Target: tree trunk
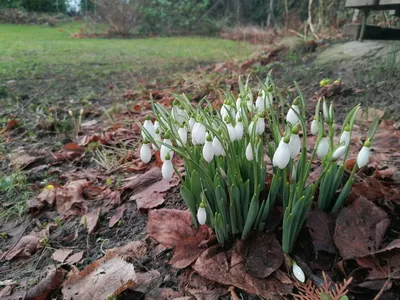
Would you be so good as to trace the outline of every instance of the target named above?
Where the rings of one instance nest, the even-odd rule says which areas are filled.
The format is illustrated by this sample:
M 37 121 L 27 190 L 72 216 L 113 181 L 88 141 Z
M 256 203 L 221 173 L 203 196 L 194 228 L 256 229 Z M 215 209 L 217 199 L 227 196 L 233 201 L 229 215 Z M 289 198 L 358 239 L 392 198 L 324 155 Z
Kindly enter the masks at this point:
M 267 23 L 267 27 L 269 28 L 273 25 L 275 17 L 274 19 L 274 0 L 270 0 L 269 12 L 268 14 Z
M 319 0 L 319 17 L 318 21 L 317 30 L 318 31 L 322 28 L 323 24 L 323 16 L 324 6 L 324 2 L 323 0 Z
M 285 8 L 285 33 L 287 33 L 288 29 L 288 21 L 289 17 L 288 4 L 287 0 L 284 0 Z
M 315 31 L 312 21 L 312 6 L 313 0 L 309 0 L 308 11 L 308 18 L 307 23 L 312 33 L 316 39 L 320 39 L 319 38 Z

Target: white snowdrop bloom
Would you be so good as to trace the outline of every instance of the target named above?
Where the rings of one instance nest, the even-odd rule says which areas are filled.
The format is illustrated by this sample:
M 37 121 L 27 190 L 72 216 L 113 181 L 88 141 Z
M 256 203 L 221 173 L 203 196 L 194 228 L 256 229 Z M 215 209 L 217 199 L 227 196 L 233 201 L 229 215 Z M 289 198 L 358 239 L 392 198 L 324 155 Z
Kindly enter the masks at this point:
M 287 165 L 289 163 L 290 157 L 290 149 L 289 144 L 290 140 L 284 140 L 287 138 L 282 138 L 274 154 L 273 159 L 273 165 L 279 167 L 280 169 L 284 169 Z
M 262 135 L 264 133 L 265 129 L 265 121 L 263 117 L 259 117 L 256 124 L 256 134 L 258 135 Z
M 232 142 L 236 140 L 236 133 L 235 129 L 231 123 L 229 123 L 225 126 L 227 126 L 228 132 L 229 137 Z
M 314 136 L 315 135 L 318 133 L 318 127 L 319 129 L 318 122 L 316 119 L 312 119 L 314 120 L 311 123 L 311 132 Z
M 192 117 L 191 117 L 188 122 L 190 132 L 193 132 L 193 129 L 196 122 L 194 118 Z
M 212 143 L 214 150 L 214 154 L 215 156 L 219 156 L 223 154 L 224 152 L 224 150 L 222 144 L 219 139 L 215 136 L 213 139 Z
M 238 119 L 243 119 L 242 114 L 242 108 L 240 108 L 236 113 L 235 117 L 235 121 L 237 122 L 240 120 Z
M 370 142 L 368 139 L 364 144 L 364 145 L 360 151 L 357 158 L 357 164 L 359 168 L 361 168 L 367 165 L 369 161 L 370 151 Z
M 154 130 L 156 131 L 158 128 L 160 135 L 162 133 L 162 129 L 159 122 L 156 120 L 154 123 Z
M 298 134 L 293 134 L 292 132 L 290 139 L 289 145 L 290 151 L 290 155 L 293 160 L 300 152 L 301 147 L 301 143 L 300 138 Z
M 252 134 L 255 121 L 253 121 L 249 124 L 248 131 L 249 135 L 251 135 Z
M 226 119 L 224 118 L 230 117 L 233 113 L 234 115 L 234 108 L 228 104 L 223 104 L 220 111 L 223 122 Z
M 254 110 L 254 106 L 253 102 L 251 98 L 250 97 L 247 101 L 247 107 L 248 111 L 252 112 Z
M 258 113 L 261 113 L 265 111 L 266 107 L 266 102 L 264 98 L 265 97 L 263 97 L 259 95 L 256 100 L 255 105 L 256 108 Z
M 235 136 L 236 140 L 241 140 L 243 137 L 244 132 L 244 128 L 243 124 L 241 120 L 241 118 L 239 118 L 239 122 L 238 120 L 234 128 L 235 130 Z
M 328 105 L 325 99 L 323 101 L 323 115 L 325 119 L 325 120 L 329 120 L 329 110 Z
M 201 144 L 201 145 L 205 143 L 206 135 L 206 128 L 204 124 L 197 122 L 192 133 L 192 138 L 194 138 L 195 139 L 197 144 Z
M 238 111 L 241 107 L 242 102 L 242 98 L 239 96 L 236 101 L 236 110 Z
M 198 222 L 200 225 L 204 225 L 206 223 L 207 215 L 204 203 L 202 202 L 201 201 L 197 214 L 197 218 Z
M 203 157 L 208 163 L 211 162 L 214 157 L 214 147 L 213 147 L 211 135 L 208 134 L 206 140 L 205 144 L 204 144 L 202 152 L 203 156 Z
M 293 166 L 290 178 L 291 178 L 291 182 L 294 183 L 296 182 L 297 172 L 297 163 L 293 163 Z
M 141 159 L 144 163 L 148 163 L 151 159 L 151 154 L 150 143 L 146 141 L 144 141 L 140 149 L 140 157 Z
M 346 151 L 346 146 L 341 146 L 335 150 L 332 156 L 332 160 L 339 160 L 337 159 L 342 158 Z
M 317 147 L 317 149 L 316 153 L 319 158 L 324 158 L 327 154 L 329 151 L 329 142 L 328 137 L 323 137 L 320 141 Z
M 340 137 L 340 144 L 342 144 L 342 143 L 347 147 L 349 145 L 350 141 L 350 129 L 346 127 L 342 133 Z
M 251 143 L 248 143 L 247 147 L 246 148 L 246 153 L 245 151 L 246 158 L 248 161 L 252 161 L 254 158 L 253 149 Z
M 298 114 L 299 113 L 299 109 L 298 105 L 293 104 L 289 110 L 287 114 L 286 120 L 293 125 L 296 125 L 299 121 L 299 119 L 296 113 L 295 114 L 295 110 Z
M 305 275 L 302 269 L 295 263 L 293 263 L 292 270 L 293 274 L 297 280 L 303 283 L 305 282 Z
M 171 179 L 174 172 L 173 165 L 171 159 L 171 158 L 168 153 L 168 155 L 165 158 L 165 160 L 162 166 L 162 168 L 161 170 L 163 179 L 168 180 L 170 180 Z
M 159 146 L 160 147 L 162 139 L 161 138 L 160 132 L 160 128 L 157 128 L 155 132 L 154 141 L 155 139 L 156 145 L 154 144 L 152 144 L 152 146 L 154 150 L 158 150 Z
M 154 138 L 155 134 L 155 131 L 154 126 L 149 116 L 147 116 L 143 124 L 142 132 L 142 136 L 145 140 L 146 136 L 145 131 L 146 130 L 149 135 Z
M 165 157 L 169 154 L 172 158 L 173 154 L 173 151 L 167 146 L 163 144 L 162 143 L 160 150 L 160 158 L 162 162 L 165 162 Z M 167 144 L 172 146 L 172 141 L 168 138 L 164 138 L 163 143 Z
M 181 141 L 178 140 L 177 142 L 178 146 L 181 146 L 186 145 L 187 141 L 188 129 L 186 126 L 187 125 L 184 125 L 178 129 L 178 134 L 179 136 Z

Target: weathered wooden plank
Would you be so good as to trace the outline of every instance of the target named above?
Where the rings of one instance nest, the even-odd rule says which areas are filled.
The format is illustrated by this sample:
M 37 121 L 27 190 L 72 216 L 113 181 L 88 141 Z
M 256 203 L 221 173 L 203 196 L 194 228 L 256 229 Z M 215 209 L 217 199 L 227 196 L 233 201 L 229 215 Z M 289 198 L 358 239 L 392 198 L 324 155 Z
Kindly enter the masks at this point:
M 356 8 L 365 9 L 367 8 L 373 10 L 379 10 L 396 9 L 400 7 L 400 0 L 346 0 L 345 7 L 348 8 Z
M 345 7 L 349 8 L 353 7 L 355 8 L 360 7 L 373 6 L 378 5 L 379 1 L 380 0 L 346 0 Z
M 394 28 L 390 28 L 377 26 L 367 25 L 365 31 L 364 35 L 364 39 L 377 40 L 400 40 L 400 29 Z M 343 28 L 343 35 L 350 38 L 354 39 L 358 39 L 360 34 L 361 28 L 361 24 L 346 24 Z

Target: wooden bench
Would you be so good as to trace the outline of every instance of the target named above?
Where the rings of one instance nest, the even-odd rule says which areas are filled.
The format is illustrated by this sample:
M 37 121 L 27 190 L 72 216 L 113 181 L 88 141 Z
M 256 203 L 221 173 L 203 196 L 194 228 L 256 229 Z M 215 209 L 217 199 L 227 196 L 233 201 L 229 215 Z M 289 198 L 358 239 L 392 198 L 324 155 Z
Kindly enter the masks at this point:
M 364 38 L 366 33 L 366 24 L 369 13 L 372 10 L 395 10 L 395 16 L 400 17 L 400 0 L 346 0 L 345 8 L 351 8 L 358 9 L 362 11 L 362 19 L 361 28 L 358 37 L 361 42 Z M 388 36 L 385 39 L 400 39 L 400 29 L 388 28 L 386 35 Z M 383 30 L 379 31 L 381 35 L 383 31 L 384 33 L 384 28 L 380 28 Z M 377 31 L 375 27 L 375 33 Z

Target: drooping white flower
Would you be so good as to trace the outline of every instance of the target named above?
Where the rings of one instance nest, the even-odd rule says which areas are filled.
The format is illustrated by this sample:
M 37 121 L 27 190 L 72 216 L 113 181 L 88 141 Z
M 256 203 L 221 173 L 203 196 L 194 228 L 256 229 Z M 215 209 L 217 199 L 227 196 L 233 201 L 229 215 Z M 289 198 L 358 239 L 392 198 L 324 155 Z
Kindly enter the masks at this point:
M 194 131 L 193 130 L 193 128 L 196 122 L 194 118 L 192 117 L 191 117 L 188 122 L 190 132 Z
M 301 143 L 300 138 L 298 134 L 294 134 L 292 130 L 292 132 L 289 144 L 290 151 L 290 155 L 293 160 L 300 152 L 301 147 Z M 297 131 L 298 133 L 298 130 Z
M 263 89 L 258 95 L 255 105 L 256 108 L 258 113 L 262 113 L 264 112 L 272 106 L 272 99 L 273 97 L 271 92 L 268 92 L 267 95 Z
M 181 141 L 177 140 L 177 145 L 181 147 L 181 146 L 186 145 L 187 141 L 188 129 L 184 123 L 178 130 L 178 134 Z
M 150 116 L 146 116 L 146 118 L 143 124 L 142 129 L 142 136 L 145 140 L 146 136 L 145 131 L 147 131 L 147 132 L 150 136 L 154 138 L 155 134 L 155 131 L 154 126 L 150 118 Z
M 247 107 L 248 111 L 252 112 L 254 109 L 254 105 L 252 100 L 252 96 L 250 99 L 250 96 L 247 100 Z M 251 96 L 251 93 L 250 94 Z
M 242 98 L 239 96 L 236 101 L 236 110 L 238 111 L 241 107 L 242 102 Z
M 302 269 L 294 262 L 292 268 L 293 275 L 294 275 L 297 280 L 303 283 L 305 282 L 305 275 Z
M 340 137 L 340 141 L 341 145 L 343 142 L 346 147 L 349 145 L 350 141 L 350 128 L 346 127 L 345 128 Z
M 155 132 L 154 141 L 155 139 L 156 144 L 152 144 L 152 146 L 154 150 L 158 150 L 159 147 L 160 149 L 161 141 L 162 141 L 160 133 L 160 128 L 157 128 Z
M 173 155 L 173 150 L 168 147 L 169 146 L 163 145 L 166 144 L 171 145 L 172 147 L 172 142 L 169 138 L 169 135 L 165 135 L 168 137 L 166 138 L 164 138 L 163 142 L 164 144 L 161 145 L 160 152 L 160 157 L 161 161 L 165 162 L 165 157 L 168 155 L 172 157 Z
M 213 139 L 212 145 L 213 145 L 214 150 L 214 154 L 215 156 L 219 156 L 223 154 L 224 152 L 225 154 L 221 141 L 215 136 Z
M 156 120 L 154 123 L 154 128 L 155 132 L 158 128 L 159 131 L 159 135 L 160 134 L 162 133 L 162 129 L 159 122 Z
M 328 105 L 325 99 L 323 101 L 323 115 L 325 119 L 325 120 L 329 120 L 329 110 Z
M 233 116 L 235 112 L 234 111 L 235 109 L 228 103 L 224 103 L 222 106 L 220 111 L 223 122 L 227 117 Z
M 200 225 L 204 225 L 206 223 L 207 215 L 205 207 L 205 205 L 202 201 L 197 212 L 197 218 L 198 222 Z
M 289 162 L 290 158 L 290 151 L 289 144 L 290 140 L 288 140 L 284 137 L 285 138 L 282 138 L 274 154 L 273 159 L 273 165 L 276 167 L 280 167 L 278 168 L 283 169 L 286 167 Z
M 243 137 L 244 131 L 244 127 L 241 119 L 240 117 L 236 124 L 234 128 L 235 130 L 235 139 L 237 140 L 241 140 Z
M 195 139 L 197 144 L 201 144 L 201 145 L 205 143 L 206 135 L 206 129 L 205 125 L 199 122 L 198 121 L 194 127 L 192 134 L 192 140 L 193 138 Z
M 329 142 L 328 137 L 323 137 L 320 141 L 317 147 L 317 149 L 316 153 L 319 158 L 324 158 L 327 154 L 329 151 Z
M 345 155 L 346 150 L 346 146 L 341 146 L 335 150 L 332 156 L 332 160 L 337 160 L 342 157 L 343 157 L 344 153 Z
M 364 144 L 364 145 L 360 151 L 357 158 L 357 164 L 359 168 L 361 168 L 367 165 L 369 161 L 370 151 L 370 142 L 368 139 Z
M 296 113 L 295 114 L 295 110 L 298 114 L 299 113 L 299 109 L 298 105 L 294 104 L 293 104 L 289 110 L 287 114 L 286 120 L 293 125 L 296 125 L 299 121 L 299 119 Z
M 239 119 L 242 119 L 242 109 L 240 108 L 236 113 L 235 120 L 237 123 Z
M 163 163 L 162 168 L 161 170 L 163 179 L 168 180 L 170 180 L 171 179 L 174 172 L 173 166 L 170 155 L 168 153 L 166 157 L 165 156 L 165 160 Z
M 264 117 L 262 117 L 260 116 L 257 121 L 256 126 L 256 134 L 258 135 L 262 135 L 264 133 L 265 129 L 265 122 Z
M 214 148 L 212 142 L 212 138 L 210 134 L 208 134 L 206 140 L 206 141 L 203 147 L 202 151 L 203 157 L 208 163 L 211 162 L 214 157 Z
M 248 161 L 252 161 L 254 158 L 253 150 L 252 147 L 251 143 L 248 143 L 247 147 L 246 148 L 246 153 L 245 151 L 246 158 Z
M 315 135 L 318 133 L 319 124 L 318 126 L 318 121 L 316 119 L 313 119 L 312 123 L 311 121 L 311 132 L 314 136 Z
M 231 123 L 229 123 L 226 125 L 227 127 L 229 137 L 232 142 L 236 140 L 236 133 L 235 129 Z
M 151 159 L 151 153 L 150 144 L 149 142 L 145 140 L 142 145 L 140 149 L 140 156 L 141 160 L 145 163 L 148 163 Z
M 248 131 L 249 135 L 252 135 L 254 125 L 255 121 L 254 120 L 249 124 Z

